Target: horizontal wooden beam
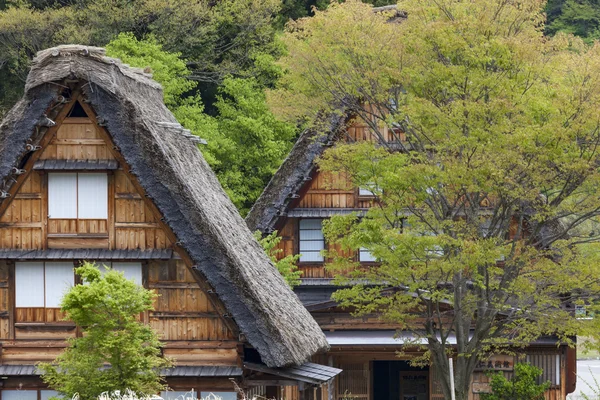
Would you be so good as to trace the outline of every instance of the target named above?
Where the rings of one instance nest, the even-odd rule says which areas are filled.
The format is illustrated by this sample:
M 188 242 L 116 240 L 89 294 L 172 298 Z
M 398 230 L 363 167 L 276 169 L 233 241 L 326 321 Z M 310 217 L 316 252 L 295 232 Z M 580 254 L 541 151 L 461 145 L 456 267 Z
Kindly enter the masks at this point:
M 52 143 L 52 144 L 61 145 L 99 145 L 106 146 L 107 144 L 104 140 L 100 139 L 55 139 Z
M 41 199 L 42 197 L 41 193 L 18 193 L 15 195 L 15 199 Z
M 278 379 L 264 380 L 257 380 L 252 379 L 244 381 L 244 386 L 250 386 L 248 387 L 259 386 L 297 386 L 299 381 L 290 380 Z
M 164 348 L 174 349 L 181 348 L 179 349 L 195 348 L 218 349 L 236 349 L 239 343 L 238 341 L 224 340 L 214 341 L 201 340 L 196 341 L 164 341 Z
M 179 312 L 175 311 L 159 312 L 154 311 L 149 313 L 149 318 L 220 318 L 220 315 L 216 313 L 188 312 Z
M 12 222 L 10 223 L 0 223 L 0 228 L 40 228 L 40 230 L 42 226 L 41 222 Z
M 156 283 L 150 283 L 148 287 L 151 289 L 200 289 L 198 284 L 195 282 L 158 282 Z
M 160 224 L 159 223 L 137 222 L 116 222 L 115 224 L 115 228 L 120 229 L 118 228 L 125 229 L 139 229 L 156 228 L 160 228 Z
M 135 193 L 116 193 L 115 196 L 116 199 L 132 199 L 141 200 L 142 198 L 139 194 Z

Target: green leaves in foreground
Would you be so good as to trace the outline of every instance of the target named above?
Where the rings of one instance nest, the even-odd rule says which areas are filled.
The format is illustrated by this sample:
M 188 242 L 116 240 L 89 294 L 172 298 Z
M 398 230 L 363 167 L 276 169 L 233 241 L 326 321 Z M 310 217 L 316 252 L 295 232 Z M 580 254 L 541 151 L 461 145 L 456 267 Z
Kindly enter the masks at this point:
M 494 373 L 491 377 L 491 382 L 492 394 L 480 394 L 482 400 L 543 400 L 545 391 L 551 386 L 550 382 L 545 382 L 541 384 L 537 384 L 537 378 L 543 373 L 542 369 L 536 367 L 525 363 L 516 363 L 514 367 L 514 375 L 509 381 L 502 372 Z
M 277 246 L 283 238 L 277 235 L 277 230 L 263 238 L 260 231 L 256 231 L 254 234 L 255 239 L 259 242 L 288 285 L 292 288 L 300 284 L 301 271 L 298 271 L 297 262 L 301 255 L 289 255 L 278 260 L 278 255 L 284 251 Z
M 49 386 L 69 398 L 78 393 L 82 400 L 93 400 L 103 392 L 129 389 L 140 395 L 157 393 L 164 388 L 159 373 L 160 369 L 169 366 L 169 362 L 161 356 L 161 344 L 152 328 L 139 321 L 140 313 L 151 310 L 155 294 L 125 278 L 122 273 L 108 269 L 103 275 L 95 265 L 87 263 L 75 270 L 85 284 L 73 287 L 63 298 L 61 310 L 66 314 L 66 318 L 74 322 L 83 332 L 83 337 L 68 339 L 68 348 L 56 359 L 54 364 L 39 364 L 43 374 L 42 378 Z

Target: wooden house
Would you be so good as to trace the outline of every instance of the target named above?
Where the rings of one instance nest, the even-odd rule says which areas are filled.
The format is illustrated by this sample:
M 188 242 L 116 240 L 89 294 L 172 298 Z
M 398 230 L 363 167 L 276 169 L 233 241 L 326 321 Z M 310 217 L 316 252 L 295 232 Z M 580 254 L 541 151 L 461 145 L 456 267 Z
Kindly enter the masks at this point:
M 293 254 L 301 254 L 298 265 L 303 274 L 300 285 L 294 290 L 323 330 L 331 348 L 327 354 L 316 358 L 321 362 L 343 369 L 328 395 L 331 400 L 340 400 L 349 397 L 361 400 L 426 399 L 444 399 L 433 368 L 415 368 L 410 365 L 411 351 L 403 346 L 416 339 L 406 332 L 398 332 L 395 325 L 381 321 L 376 314 L 359 318 L 351 317 L 350 310 L 339 308 L 330 296 L 337 288 L 333 283 L 333 275 L 323 267 L 326 261 L 320 251 L 329 248 L 321 230 L 322 220 L 335 215 L 366 212 L 376 200 L 370 191 L 349 185 L 342 177 L 319 171 L 314 160 L 339 140 L 362 141 L 381 141 L 366 125 L 347 116 L 335 114 L 321 122 L 329 128 L 326 134 L 318 134 L 310 130 L 303 133 L 248 215 L 246 221 L 251 230 L 260 230 L 264 235 L 276 231 L 282 238 L 280 243 L 281 257 Z M 543 338 L 530 345 L 522 356 L 534 365 L 544 368 L 543 381 L 549 381 L 553 384 L 547 393 L 547 399 L 563 399 L 575 389 L 576 371 L 576 351 L 563 345 L 557 346 L 556 338 Z M 489 379 L 485 373 L 490 370 L 500 370 L 510 374 L 515 361 L 514 357 L 498 355 L 482 364 L 473 377 L 471 399 L 479 399 L 478 394 L 489 390 Z M 405 146 L 403 132 L 389 129 L 383 132 L 385 143 L 379 143 L 393 149 Z M 376 261 L 366 249 L 356 249 L 353 256 L 366 268 Z M 397 354 L 401 349 L 404 353 L 400 358 Z
M 163 353 L 175 360 L 175 367 L 163 372 L 175 395 L 194 389 L 201 396 L 213 391 L 226 400 L 236 398 L 231 379 L 253 393 L 276 394 L 276 384 L 295 385 L 310 397 L 314 387 L 328 382 L 340 370 L 307 362 L 312 355 L 329 347 L 318 325 L 286 284 L 253 237 L 197 148 L 198 139 L 180 126 L 163 103 L 162 89 L 149 75 L 104 56 L 104 49 L 78 46 L 62 46 L 40 52 L 33 63 L 22 98 L 0 124 L 0 400 L 42 400 L 54 394 L 42 382 L 34 364 L 51 361 L 65 348 L 65 339 L 82 334 L 74 324 L 64 320 L 59 308 L 62 293 L 77 282 L 73 269 L 79 262 L 91 260 L 117 270 L 159 295 L 153 310 L 140 317 L 158 331 L 165 344 Z

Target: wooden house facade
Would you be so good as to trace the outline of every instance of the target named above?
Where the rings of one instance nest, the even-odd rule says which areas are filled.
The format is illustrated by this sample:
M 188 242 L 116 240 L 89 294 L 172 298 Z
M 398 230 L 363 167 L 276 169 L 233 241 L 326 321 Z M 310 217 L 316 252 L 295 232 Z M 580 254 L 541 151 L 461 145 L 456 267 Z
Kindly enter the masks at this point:
M 314 356 L 317 361 L 342 369 L 327 397 L 332 400 L 341 400 L 349 397 L 362 400 L 382 400 L 407 399 L 430 400 L 444 398 L 434 368 L 413 368 L 409 362 L 416 352 L 403 344 L 416 340 L 407 332 L 398 331 L 395 325 L 383 321 L 375 314 L 353 317 L 350 310 L 339 308 L 330 296 L 338 289 L 333 282 L 333 275 L 324 267 L 327 261 L 320 251 L 333 249 L 325 240 L 321 228 L 323 220 L 334 215 L 365 212 L 375 204 L 376 198 L 369 190 L 352 186 L 345 177 L 318 170 L 315 159 L 338 141 L 387 141 L 380 144 L 389 148 L 403 148 L 407 145 L 401 131 L 383 130 L 383 138 L 376 136 L 365 123 L 343 115 L 332 115 L 324 123 L 329 129 L 326 134 L 318 134 L 310 130 L 303 133 L 248 215 L 246 221 L 251 230 L 260 230 L 264 235 L 277 231 L 282 240 L 279 244 L 281 258 L 293 254 L 300 254 L 298 267 L 302 274 L 301 284 L 294 289 L 306 308 L 313 316 L 325 334 L 331 349 L 324 355 Z M 509 377 L 516 361 L 526 360 L 544 370 L 541 381 L 550 381 L 552 386 L 546 393 L 547 400 L 563 399 L 575 389 L 576 373 L 576 351 L 564 345 L 557 345 L 557 339 L 548 337 L 537 340 L 517 357 L 497 355 L 483 362 L 473 377 L 470 399 L 479 400 L 479 393 L 489 391 L 488 371 L 504 371 Z M 356 249 L 350 256 L 367 268 L 377 260 L 365 249 Z
M 61 314 L 59 304 L 64 291 L 79 282 L 72 269 L 87 260 L 124 272 L 125 276 L 158 293 L 153 309 L 140 317 L 157 331 L 164 342 L 164 355 L 173 358 L 175 367 L 163 372 L 173 393 L 164 395 L 169 398 L 193 390 L 203 397 L 211 391 L 226 400 L 237 398 L 231 379 L 253 393 L 276 394 L 279 381 L 305 389 L 327 383 L 340 370 L 307 362 L 312 355 L 329 347 L 321 330 L 274 268 L 245 225 L 197 148 L 198 138 L 183 129 L 163 104 L 161 87 L 146 74 L 105 56 L 103 49 L 78 46 L 63 46 L 38 53 L 29 75 L 23 99 L 12 109 L 0 126 L 0 400 L 41 400 L 55 394 L 42 383 L 34 364 L 52 361 L 66 346 L 65 339 L 81 335 L 81 331 Z

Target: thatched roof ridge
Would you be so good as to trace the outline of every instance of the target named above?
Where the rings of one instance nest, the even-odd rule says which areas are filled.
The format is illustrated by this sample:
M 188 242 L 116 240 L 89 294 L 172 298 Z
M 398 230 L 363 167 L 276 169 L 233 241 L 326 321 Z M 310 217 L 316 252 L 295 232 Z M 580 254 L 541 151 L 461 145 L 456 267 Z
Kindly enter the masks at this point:
M 329 115 L 321 118 L 317 125 L 319 129 L 311 128 L 306 130 L 302 133 L 290 152 L 251 209 L 245 220 L 251 231 L 259 230 L 264 233 L 271 233 L 280 216 L 285 214 L 293 200 L 306 182 L 305 178 L 309 177 L 315 167 L 315 160 L 330 146 L 346 123 L 347 117 L 344 112 L 334 112 Z
M 65 81 L 76 80 L 83 82 L 82 93 L 106 128 L 142 187 L 161 212 L 182 246 L 213 288 L 249 342 L 259 353 L 264 363 L 271 367 L 298 365 L 308 360 L 311 355 L 328 347 L 325 337 L 316 323 L 284 281 L 253 237 L 196 146 L 177 129 L 168 128 L 177 125 L 176 119 L 164 105 L 161 87 L 140 70 L 130 68 L 119 61 L 105 57 L 103 49 L 71 45 L 41 51 L 34 61 L 28 78 L 24 97 L 10 112 L 0 126 L 0 174 L 6 188 L 11 183 L 11 168 L 24 163 L 27 156 L 26 143 L 37 144 L 41 137 L 38 120 L 55 103 Z

